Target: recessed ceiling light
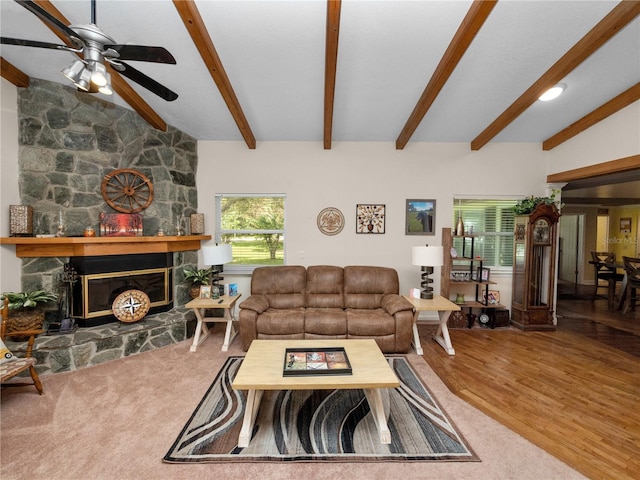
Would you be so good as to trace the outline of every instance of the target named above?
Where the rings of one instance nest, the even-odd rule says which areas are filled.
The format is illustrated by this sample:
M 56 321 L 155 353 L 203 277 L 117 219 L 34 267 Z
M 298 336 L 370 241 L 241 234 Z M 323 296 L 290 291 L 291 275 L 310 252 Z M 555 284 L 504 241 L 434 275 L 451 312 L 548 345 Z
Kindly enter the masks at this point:
M 567 85 L 562 84 L 558 84 L 549 89 L 538 98 L 541 101 L 549 101 L 554 99 L 558 97 L 563 92 Z

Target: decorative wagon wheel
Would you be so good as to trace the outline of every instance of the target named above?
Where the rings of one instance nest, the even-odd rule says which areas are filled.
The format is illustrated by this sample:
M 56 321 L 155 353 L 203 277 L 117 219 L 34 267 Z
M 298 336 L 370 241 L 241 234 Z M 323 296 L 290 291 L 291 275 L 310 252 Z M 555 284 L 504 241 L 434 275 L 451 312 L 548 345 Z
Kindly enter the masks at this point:
M 146 208 L 151 204 L 154 195 L 152 182 L 145 175 L 138 171 L 131 169 L 118 169 L 106 175 L 103 179 L 101 187 L 101 191 L 104 199 L 110 207 L 117 211 L 125 213 L 136 213 Z

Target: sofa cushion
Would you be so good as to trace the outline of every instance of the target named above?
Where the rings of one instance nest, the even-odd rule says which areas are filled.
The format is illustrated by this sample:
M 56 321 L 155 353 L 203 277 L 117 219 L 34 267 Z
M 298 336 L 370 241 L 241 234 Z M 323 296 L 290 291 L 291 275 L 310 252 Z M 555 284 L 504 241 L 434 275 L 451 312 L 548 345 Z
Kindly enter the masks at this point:
M 306 269 L 302 266 L 273 266 L 269 267 L 260 267 L 255 269 L 252 276 L 251 285 L 251 294 L 263 294 L 268 301 L 270 308 L 283 309 L 301 308 L 305 306 Z
M 307 308 L 305 312 L 305 338 L 319 338 L 315 336 L 331 336 L 335 338 L 346 338 L 347 330 L 346 312 L 340 308 Z
M 342 309 L 344 305 L 343 294 L 343 268 L 335 266 L 308 266 L 307 271 L 306 307 L 337 308 Z
M 270 309 L 259 315 L 256 321 L 257 333 L 268 335 L 283 335 L 298 334 L 303 335 L 305 330 L 304 325 L 304 308 L 298 308 L 294 309 Z M 301 335 L 299 338 L 303 338 Z
M 390 335 L 395 335 L 396 331 L 396 323 L 395 318 L 381 309 L 347 309 L 346 312 L 348 333 L 349 337 L 372 337 Z
M 345 308 L 366 309 L 374 309 L 381 308 L 384 296 L 388 294 L 399 294 L 399 282 L 397 273 L 394 269 L 385 267 L 359 266 L 348 266 L 344 268 L 344 302 Z

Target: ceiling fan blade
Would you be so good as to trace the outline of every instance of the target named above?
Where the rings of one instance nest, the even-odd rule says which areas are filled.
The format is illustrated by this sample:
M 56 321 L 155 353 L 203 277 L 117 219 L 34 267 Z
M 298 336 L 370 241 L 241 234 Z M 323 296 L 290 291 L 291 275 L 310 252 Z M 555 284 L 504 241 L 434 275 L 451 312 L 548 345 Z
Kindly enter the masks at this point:
M 112 45 L 104 45 L 105 49 L 111 49 L 119 53 L 117 60 L 131 60 L 153 62 L 171 64 L 176 64 L 176 60 L 169 51 L 162 47 L 135 45 L 130 45 L 114 44 Z
M 53 43 L 37 41 L 29 40 L 18 39 L 5 37 L 0 37 L 0 43 L 4 44 L 22 46 L 42 48 L 61 50 L 67 51 L 78 52 L 82 50 L 77 50 L 72 48 L 65 45 L 53 44 Z
M 173 101 L 178 98 L 178 94 L 165 87 L 156 81 L 139 71 L 124 62 L 117 62 L 124 67 L 124 71 L 116 67 L 120 74 L 139 84 L 167 101 Z
M 19 4 L 37 16 L 43 21 L 59 30 L 67 36 L 73 44 L 79 47 L 84 47 L 84 41 L 70 28 L 34 2 L 30 0 L 14 0 Z

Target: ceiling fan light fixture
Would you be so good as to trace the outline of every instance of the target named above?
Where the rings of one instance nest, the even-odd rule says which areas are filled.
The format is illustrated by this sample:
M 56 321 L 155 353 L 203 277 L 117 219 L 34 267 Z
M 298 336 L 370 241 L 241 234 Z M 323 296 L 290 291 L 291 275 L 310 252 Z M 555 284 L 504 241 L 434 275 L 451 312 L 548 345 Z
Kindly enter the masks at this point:
M 74 81 L 74 85 L 78 88 L 84 91 L 89 91 L 90 89 L 91 73 L 88 69 L 85 68 L 82 72 L 79 79 L 76 81 Z
M 92 66 L 91 82 L 99 87 L 105 87 L 108 83 L 106 68 L 102 63 L 94 62 Z
M 66 68 L 62 71 L 63 75 L 73 82 L 76 83 L 80 78 L 85 68 L 84 63 L 80 60 L 76 60 L 72 65 Z
M 99 93 L 101 93 L 107 95 L 112 95 L 113 91 L 111 87 L 111 81 L 110 74 L 106 72 L 106 79 L 107 81 L 105 85 L 98 88 Z
M 554 99 L 561 95 L 566 88 L 566 84 L 559 83 L 549 89 L 541 95 L 538 99 L 541 101 L 549 101 Z

